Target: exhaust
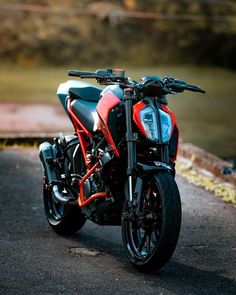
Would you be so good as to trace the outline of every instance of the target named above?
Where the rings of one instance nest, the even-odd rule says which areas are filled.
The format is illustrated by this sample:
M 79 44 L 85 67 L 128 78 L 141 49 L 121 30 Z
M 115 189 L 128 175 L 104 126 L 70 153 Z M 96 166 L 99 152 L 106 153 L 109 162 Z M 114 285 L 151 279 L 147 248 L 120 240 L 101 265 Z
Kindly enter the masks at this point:
M 64 196 L 60 193 L 59 188 L 57 184 L 60 180 L 58 173 L 55 168 L 56 152 L 52 145 L 48 142 L 43 142 L 39 147 L 39 156 L 43 166 L 45 175 L 48 183 L 52 188 L 53 193 L 52 194 L 53 198 L 56 203 L 68 204 L 70 200 L 70 198 Z
M 45 143 L 40 144 L 39 149 L 39 156 L 43 166 L 45 174 L 46 177 L 49 185 L 51 185 L 59 180 L 59 177 L 57 172 L 55 169 L 55 162 L 56 154 L 55 150 L 52 145 L 48 142 L 43 142 Z

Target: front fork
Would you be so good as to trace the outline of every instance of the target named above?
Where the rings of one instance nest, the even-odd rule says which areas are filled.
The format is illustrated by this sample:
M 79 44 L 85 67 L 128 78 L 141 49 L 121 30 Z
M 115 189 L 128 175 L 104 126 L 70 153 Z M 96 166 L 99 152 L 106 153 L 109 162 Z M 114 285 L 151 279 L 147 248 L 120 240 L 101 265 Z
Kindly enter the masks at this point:
M 127 169 L 128 183 L 128 194 L 126 194 L 127 202 L 128 200 L 129 207 L 134 207 L 135 203 L 137 203 L 135 207 L 137 211 L 140 203 L 141 203 L 141 196 L 143 180 L 140 176 L 136 177 L 136 183 L 134 188 L 133 181 L 133 175 L 134 169 L 137 163 L 136 152 L 136 142 L 139 134 L 132 132 L 132 111 L 133 103 L 136 99 L 135 95 L 135 91 L 131 88 L 124 89 L 124 97 L 126 120 L 126 133 L 127 151 L 128 165 Z M 161 161 L 169 165 L 169 146 L 166 144 L 162 144 L 161 139 L 158 144 L 161 144 Z M 162 138 L 161 133 L 161 122 L 159 110 L 160 106 L 158 102 L 156 102 L 156 113 L 158 125 L 158 131 L 160 139 Z M 133 197 L 133 196 L 135 195 L 135 201 Z
M 127 212 L 124 218 L 132 218 L 135 216 L 139 216 L 140 209 L 142 201 L 141 198 L 142 195 L 143 179 L 137 175 L 136 179 L 135 188 L 133 182 L 133 175 L 134 169 L 137 163 L 136 152 L 136 143 L 138 134 L 132 131 L 132 112 L 133 102 L 136 98 L 135 99 L 135 94 L 133 89 L 125 89 L 124 94 L 125 109 L 126 119 L 126 135 L 127 151 L 128 165 L 127 169 L 128 183 L 128 192 L 126 192 L 126 199 L 128 203 L 129 213 Z M 132 197 L 135 196 L 135 198 Z
M 137 134 L 132 132 L 132 112 L 133 102 L 135 99 L 135 94 L 133 89 L 128 88 L 124 90 L 124 101 L 125 105 L 126 123 L 126 135 L 127 151 L 128 165 L 127 169 L 128 183 L 128 201 L 129 205 L 132 205 L 133 201 L 133 181 L 132 176 L 133 170 L 136 164 L 136 146 Z

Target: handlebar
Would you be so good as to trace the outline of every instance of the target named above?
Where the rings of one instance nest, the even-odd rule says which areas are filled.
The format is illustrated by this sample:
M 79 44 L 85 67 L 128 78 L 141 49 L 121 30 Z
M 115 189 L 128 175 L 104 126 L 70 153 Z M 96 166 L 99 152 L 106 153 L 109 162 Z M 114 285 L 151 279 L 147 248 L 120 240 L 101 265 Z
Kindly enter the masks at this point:
M 169 76 L 168 76 L 163 79 L 163 80 L 165 87 L 172 92 L 183 92 L 184 90 L 193 91 L 191 92 L 196 92 L 205 93 L 205 90 L 202 89 L 198 86 L 193 85 L 191 84 L 187 84 L 185 81 L 181 80 L 174 79 L 173 77 Z
M 85 71 L 73 70 L 69 70 L 68 73 L 69 76 L 73 76 L 82 78 L 93 78 L 97 79 L 98 83 L 103 84 L 109 83 L 112 82 L 123 82 L 128 80 L 128 77 L 125 77 L 125 71 L 122 69 L 114 69 L 116 70 L 110 69 L 99 69 L 94 72 Z
M 68 73 L 69 76 L 71 76 L 83 78 L 87 77 L 90 78 L 96 78 L 96 74 L 92 72 L 85 71 L 73 70 L 69 70 Z
M 125 76 L 125 71 L 122 69 L 99 69 L 94 72 L 87 71 L 73 70 L 69 70 L 68 73 L 69 76 L 80 77 L 81 79 L 88 78 L 95 78 L 99 84 L 106 85 L 110 85 L 115 84 L 120 86 L 123 88 L 130 87 L 137 90 L 141 91 L 148 87 L 151 85 L 155 86 L 155 82 L 158 81 L 158 87 L 162 89 L 162 94 L 166 94 L 183 92 L 185 90 L 196 92 L 205 93 L 205 91 L 199 87 L 194 85 L 188 84 L 184 81 L 175 79 L 169 75 L 163 79 L 159 77 L 155 76 L 147 77 L 145 78 L 149 78 L 148 82 L 142 83 L 138 83 Z

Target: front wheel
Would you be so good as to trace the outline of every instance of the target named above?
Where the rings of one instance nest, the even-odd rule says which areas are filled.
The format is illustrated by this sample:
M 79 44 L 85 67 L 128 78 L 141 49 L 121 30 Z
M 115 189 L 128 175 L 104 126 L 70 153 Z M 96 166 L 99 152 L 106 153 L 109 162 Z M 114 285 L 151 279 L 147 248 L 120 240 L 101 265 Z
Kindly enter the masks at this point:
M 142 198 L 139 216 L 130 213 L 126 202 L 123 216 L 127 216 L 122 220 L 122 237 L 127 256 L 130 261 L 138 270 L 146 272 L 152 272 L 158 270 L 166 264 L 172 255 L 175 249 L 177 243 L 180 230 L 181 220 L 181 204 L 179 192 L 173 176 L 166 172 L 160 172 L 160 173 L 150 176 L 150 179 L 144 181 L 142 192 Z

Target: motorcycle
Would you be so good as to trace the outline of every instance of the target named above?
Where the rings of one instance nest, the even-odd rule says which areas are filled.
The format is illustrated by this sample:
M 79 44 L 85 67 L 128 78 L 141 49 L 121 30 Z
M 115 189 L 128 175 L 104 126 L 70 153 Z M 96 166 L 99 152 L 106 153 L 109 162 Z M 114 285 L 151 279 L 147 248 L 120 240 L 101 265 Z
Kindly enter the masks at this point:
M 101 85 L 105 85 L 104 90 L 89 83 L 76 80 L 71 80 L 61 84 L 58 89 L 57 94 L 64 109 L 73 124 L 75 132 L 69 135 L 59 134 L 58 138 L 54 138 L 54 143 L 45 142 L 40 145 L 39 152 L 44 171 L 43 194 L 45 212 L 48 223 L 56 233 L 63 235 L 72 235 L 82 228 L 87 219 L 100 225 L 121 225 L 123 245 L 129 261 L 139 270 L 145 272 L 150 272 L 158 270 L 168 262 L 174 251 L 178 240 L 181 224 L 181 206 L 180 195 L 175 180 L 175 162 L 178 148 L 179 132 L 174 114 L 167 107 L 166 95 L 180 93 L 186 90 L 205 93 L 201 88 L 173 78 L 168 76 L 163 79 L 157 76 L 144 76 L 139 83 L 125 76 L 124 69 L 99 69 L 94 72 L 74 70 L 68 72 L 69 76 L 94 79 Z

